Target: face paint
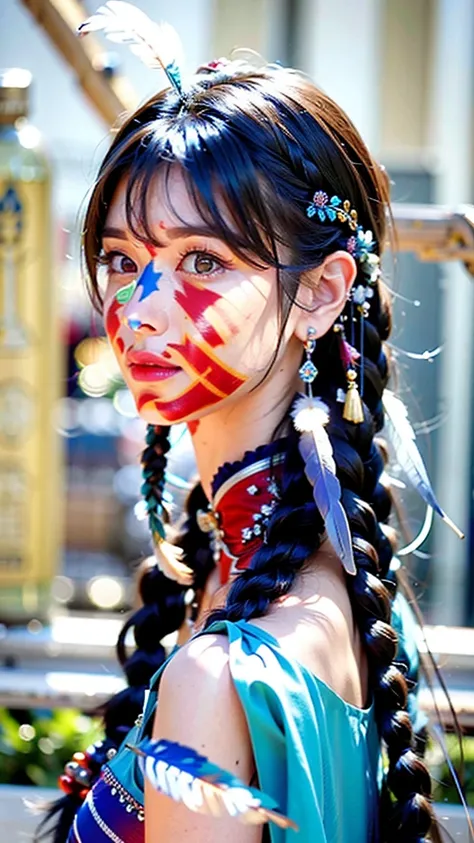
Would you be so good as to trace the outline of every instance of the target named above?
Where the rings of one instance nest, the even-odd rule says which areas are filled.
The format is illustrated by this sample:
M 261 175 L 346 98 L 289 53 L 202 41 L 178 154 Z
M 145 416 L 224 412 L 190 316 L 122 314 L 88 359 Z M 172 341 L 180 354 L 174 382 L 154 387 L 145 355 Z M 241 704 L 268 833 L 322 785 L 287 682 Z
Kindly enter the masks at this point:
M 137 284 L 137 280 L 135 279 L 124 287 L 118 290 L 115 296 L 116 301 L 120 304 L 125 304 L 129 302 L 132 298 L 136 288 Z
M 195 382 L 190 386 L 184 392 L 170 400 L 161 400 L 151 393 L 144 393 L 137 399 L 137 409 L 139 413 L 147 405 L 151 405 L 167 422 L 171 423 L 181 421 L 191 414 L 198 411 L 203 410 L 217 403 L 221 400 L 220 396 L 213 393 L 206 386 L 199 382 Z
M 156 257 L 157 251 L 156 247 L 151 244 L 147 243 L 144 244 L 144 245 L 146 249 L 152 258 Z
M 192 437 L 196 432 L 199 427 L 200 421 L 198 420 L 193 420 L 189 422 L 188 421 L 187 426 L 190 433 Z
M 112 344 L 113 344 L 121 327 L 121 323 L 118 312 L 121 306 L 115 296 L 105 316 L 105 324 L 106 332 Z
M 222 398 L 227 397 L 245 382 L 246 378 L 228 366 L 202 347 L 186 337 L 184 344 L 176 344 L 170 343 L 167 347 L 177 352 L 174 356 L 178 365 L 184 368 L 191 367 L 192 374 L 197 374 L 200 380 Z
M 151 392 L 142 393 L 137 402 L 139 412 L 148 404 L 152 404 L 157 411 L 170 422 L 177 421 L 211 406 L 228 397 L 246 382 L 247 378 L 224 364 L 203 348 L 186 337 L 184 344 L 169 344 L 169 348 L 175 352 L 173 356 L 177 363 L 187 370 L 191 367 L 190 376 L 197 376 L 185 390 L 171 399 L 161 399 Z
M 210 290 L 203 287 L 200 283 L 183 280 L 180 285 L 182 289 L 175 292 L 175 299 L 192 321 L 203 339 L 213 348 L 224 344 L 226 338 L 235 331 L 234 325 L 226 324 L 230 320 L 225 320 L 217 311 L 216 307 L 223 302 L 222 297 Z M 228 335 L 223 337 L 223 333 Z
M 136 283 L 136 287 L 140 289 L 140 294 L 138 302 L 141 302 L 145 300 L 153 293 L 159 290 L 158 280 L 162 277 L 162 273 L 154 267 L 155 262 L 153 259 L 145 268 L 139 277 Z

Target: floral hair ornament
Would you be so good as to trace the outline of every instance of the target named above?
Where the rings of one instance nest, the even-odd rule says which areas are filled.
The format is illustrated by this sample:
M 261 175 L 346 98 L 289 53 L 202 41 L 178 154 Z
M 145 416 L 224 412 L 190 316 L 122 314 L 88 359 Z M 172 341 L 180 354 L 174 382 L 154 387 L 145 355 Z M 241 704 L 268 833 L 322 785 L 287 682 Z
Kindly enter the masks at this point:
M 123 0 L 109 0 L 78 27 L 77 34 L 82 37 L 89 33 L 102 31 L 108 39 L 114 42 L 128 44 L 132 52 L 140 58 L 148 67 L 162 69 L 171 85 L 184 101 L 185 95 L 183 90 L 181 69 L 183 52 L 179 36 L 170 24 L 153 22 L 145 13 L 133 5 Z

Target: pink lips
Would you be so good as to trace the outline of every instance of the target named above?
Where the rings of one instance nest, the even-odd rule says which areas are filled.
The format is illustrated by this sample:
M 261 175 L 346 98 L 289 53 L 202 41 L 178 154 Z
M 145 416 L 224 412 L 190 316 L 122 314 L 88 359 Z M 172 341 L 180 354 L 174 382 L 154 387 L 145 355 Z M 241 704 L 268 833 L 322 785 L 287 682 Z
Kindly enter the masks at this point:
M 180 367 L 175 366 L 163 356 L 144 351 L 129 351 L 126 355 L 126 363 L 134 380 L 142 382 L 147 382 L 167 379 L 172 377 L 180 371 Z

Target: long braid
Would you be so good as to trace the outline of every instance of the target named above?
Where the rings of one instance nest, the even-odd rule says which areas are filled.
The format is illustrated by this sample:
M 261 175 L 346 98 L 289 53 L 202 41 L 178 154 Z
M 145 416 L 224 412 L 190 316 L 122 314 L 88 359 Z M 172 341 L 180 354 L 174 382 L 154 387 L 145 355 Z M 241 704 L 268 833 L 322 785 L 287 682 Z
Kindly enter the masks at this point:
M 384 463 L 383 455 L 372 437 L 383 426 L 382 393 L 388 379 L 388 366 L 381 341 L 388 336 L 390 322 L 389 313 L 379 287 L 370 310 L 370 318 L 363 321 L 365 359 L 364 372 L 364 402 L 365 422 L 359 426 L 344 422 L 334 409 L 332 415 L 333 423 L 328 430 L 333 446 L 335 459 L 343 489 L 343 501 L 352 531 L 357 574 L 348 583 L 354 614 L 364 641 L 368 659 L 370 684 L 373 690 L 376 715 L 380 733 L 385 743 L 389 762 L 387 786 L 395 801 L 392 806 L 388 800 L 382 818 L 382 840 L 397 841 L 403 839 L 404 843 L 414 843 L 422 840 L 431 828 L 433 816 L 430 803 L 431 781 L 427 769 L 415 752 L 412 726 L 407 709 L 408 689 L 403 675 L 393 662 L 397 655 L 397 634 L 390 624 L 392 588 L 386 579 L 392 554 L 392 546 L 380 523 L 387 520 L 390 510 L 390 495 L 379 482 Z M 325 358 L 325 365 L 330 371 L 335 361 Z
M 122 629 L 117 644 L 117 654 L 125 672 L 130 687 L 110 701 L 104 712 L 104 720 L 107 728 L 111 717 L 122 734 L 126 732 L 142 709 L 144 693 L 152 677 L 167 656 L 161 642 L 163 638 L 179 629 L 185 618 L 186 611 L 185 598 L 187 588 L 164 575 L 155 564 L 147 564 L 139 577 L 138 592 L 142 605 L 129 618 Z M 167 454 L 170 448 L 169 426 L 147 425 L 146 443 L 141 459 L 143 476 L 142 493 L 152 532 L 157 518 L 168 521 L 168 515 L 163 500 Z M 196 521 L 196 510 L 205 506 L 205 498 L 202 488 L 199 483 L 191 492 L 186 503 L 186 520 L 182 532 L 174 542 L 183 549 L 185 562 L 194 572 L 194 590 L 202 589 L 213 562 L 207 537 L 198 529 Z M 127 657 L 125 641 L 129 629 L 133 629 L 136 648 L 131 655 Z
M 92 786 L 99 776 L 102 765 L 107 761 L 109 754 L 117 749 L 142 710 L 145 690 L 148 686 L 152 676 L 165 660 L 166 653 L 161 641 L 164 636 L 177 630 L 184 621 L 186 609 L 185 602 L 186 588 L 163 575 L 156 565 L 146 564 L 140 574 L 138 589 L 141 605 L 129 618 L 122 629 L 117 642 L 117 654 L 129 686 L 114 696 L 95 713 L 102 715 L 105 738 L 87 749 L 86 754 L 89 770 L 88 785 Z M 168 439 L 169 428 L 149 425 L 146 436 L 146 445 L 142 455 L 143 481 L 142 492 L 152 528 L 154 517 L 166 515 L 163 502 L 166 462 L 166 455 L 170 446 Z M 79 791 L 84 791 L 84 785 L 76 787 L 73 781 L 70 793 L 46 807 L 46 814 L 37 831 L 36 839 L 51 835 L 52 843 L 65 843 L 74 817 L 82 801 Z M 136 647 L 129 657 L 126 651 L 125 638 L 132 628 Z

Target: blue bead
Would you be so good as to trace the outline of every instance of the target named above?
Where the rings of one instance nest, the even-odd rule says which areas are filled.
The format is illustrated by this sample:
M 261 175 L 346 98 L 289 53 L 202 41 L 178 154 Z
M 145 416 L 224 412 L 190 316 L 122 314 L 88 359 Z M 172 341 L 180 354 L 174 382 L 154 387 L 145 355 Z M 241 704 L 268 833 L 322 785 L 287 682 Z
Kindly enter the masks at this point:
M 318 370 L 311 360 L 307 360 L 299 369 L 299 375 L 302 380 L 307 383 L 312 383 L 318 374 Z

